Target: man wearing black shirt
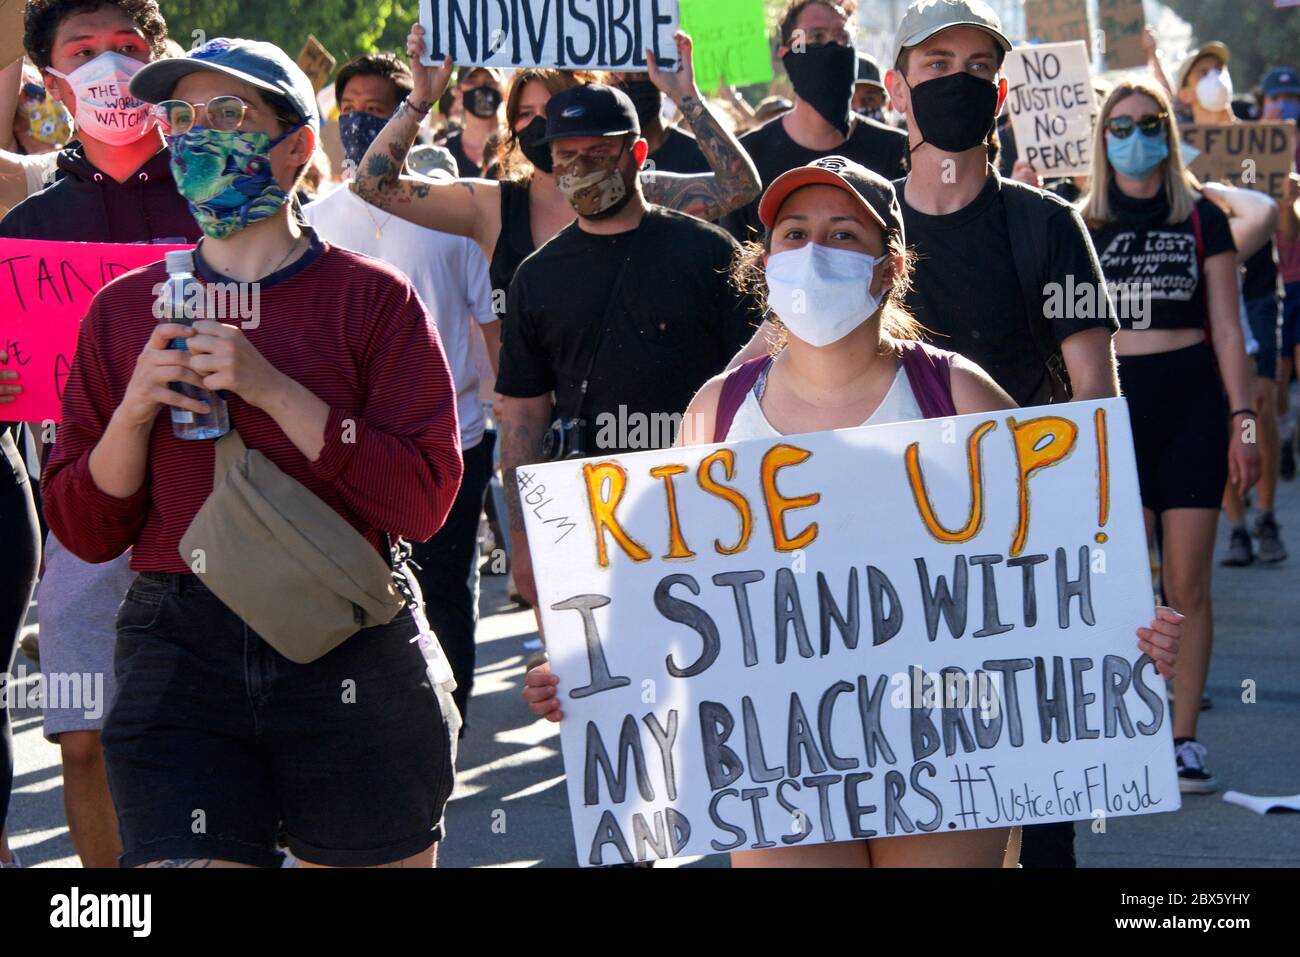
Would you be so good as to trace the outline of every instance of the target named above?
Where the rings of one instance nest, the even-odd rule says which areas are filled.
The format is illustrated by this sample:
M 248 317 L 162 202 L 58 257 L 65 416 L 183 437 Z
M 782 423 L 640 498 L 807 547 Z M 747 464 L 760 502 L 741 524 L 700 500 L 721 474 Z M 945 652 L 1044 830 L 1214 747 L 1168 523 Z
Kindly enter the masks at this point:
M 750 338 L 758 316 L 751 301 L 734 290 L 727 275 L 736 245 L 726 233 L 697 219 L 646 204 L 636 172 L 648 155 L 632 102 L 620 89 L 592 83 L 553 95 L 547 106 L 547 139 L 551 144 L 557 183 L 578 213 L 578 219 L 521 264 L 511 285 L 503 331 L 497 391 L 504 397 L 501 420 L 502 462 L 510 495 L 513 572 L 521 596 L 535 605 L 536 592 L 514 476 L 519 467 L 542 459 L 544 439 L 553 421 L 578 420 L 579 424 L 565 430 L 564 451 L 579 449 L 586 455 L 611 454 L 668 446 L 675 439 L 674 423 L 699 388 Z
M 892 180 L 905 172 L 906 133 L 851 111 L 859 65 L 847 24 L 855 11 L 855 3 L 826 0 L 792 0 L 782 14 L 780 54 L 795 91 L 795 108 L 741 137 L 740 142 L 757 166 L 764 190 L 777 176 L 820 158 L 835 155 L 844 156 Z M 738 239 L 755 239 L 762 235 L 755 202 L 728 218 L 726 225 Z

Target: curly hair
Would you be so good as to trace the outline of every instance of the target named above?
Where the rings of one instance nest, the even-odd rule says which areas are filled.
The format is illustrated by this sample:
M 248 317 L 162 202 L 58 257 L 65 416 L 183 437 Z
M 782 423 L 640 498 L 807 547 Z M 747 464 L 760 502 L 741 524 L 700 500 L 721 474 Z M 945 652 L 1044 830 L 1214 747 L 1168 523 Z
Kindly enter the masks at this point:
M 144 35 L 155 59 L 164 57 L 167 26 L 156 0 L 28 0 L 24 15 L 24 43 L 27 54 L 36 66 L 43 71 L 50 66 L 55 35 L 60 24 L 74 14 L 93 12 L 104 7 L 115 7 L 132 20 Z

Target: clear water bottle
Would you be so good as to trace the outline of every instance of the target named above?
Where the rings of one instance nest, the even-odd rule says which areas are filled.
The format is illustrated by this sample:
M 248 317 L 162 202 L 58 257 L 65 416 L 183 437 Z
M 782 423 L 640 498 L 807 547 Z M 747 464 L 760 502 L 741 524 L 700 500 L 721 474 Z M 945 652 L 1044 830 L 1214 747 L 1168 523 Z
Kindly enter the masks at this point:
M 204 298 L 201 285 L 194 276 L 194 254 L 190 249 L 166 253 L 167 280 L 163 313 L 167 322 L 191 325 L 195 319 L 202 318 Z M 220 438 L 230 430 L 227 403 L 216 393 L 187 383 L 176 382 L 169 384 L 172 390 L 208 404 L 210 409 L 206 415 L 175 407 L 171 408 L 173 431 L 178 438 L 189 440 L 203 440 Z M 175 339 L 169 344 L 172 349 L 187 350 L 186 339 Z

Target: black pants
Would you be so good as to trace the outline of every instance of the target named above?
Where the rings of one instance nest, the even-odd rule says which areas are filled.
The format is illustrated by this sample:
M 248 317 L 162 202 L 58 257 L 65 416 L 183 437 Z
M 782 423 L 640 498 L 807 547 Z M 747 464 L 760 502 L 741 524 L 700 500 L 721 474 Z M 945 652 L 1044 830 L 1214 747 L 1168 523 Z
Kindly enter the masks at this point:
M 0 683 L 8 691 L 8 677 L 16 645 L 36 583 L 40 559 L 39 523 L 27 471 L 10 432 L 0 427 L 0 674 Z M 11 795 L 14 765 L 8 701 L 0 710 L 0 827 L 5 823 Z
M 1025 826 L 1022 830 L 1020 864 L 1025 868 L 1077 868 L 1074 846 L 1074 822 L 1055 822 L 1051 823 Z
M 418 566 L 416 577 L 423 593 L 429 623 L 452 667 L 458 685 L 453 697 L 463 718 L 467 718 L 467 708 L 473 684 L 475 665 L 475 633 L 478 616 L 478 561 L 477 536 L 486 490 L 491 477 L 495 434 L 489 430 L 478 445 L 464 452 L 464 474 L 460 489 L 444 525 L 429 542 L 413 545 L 413 558 Z

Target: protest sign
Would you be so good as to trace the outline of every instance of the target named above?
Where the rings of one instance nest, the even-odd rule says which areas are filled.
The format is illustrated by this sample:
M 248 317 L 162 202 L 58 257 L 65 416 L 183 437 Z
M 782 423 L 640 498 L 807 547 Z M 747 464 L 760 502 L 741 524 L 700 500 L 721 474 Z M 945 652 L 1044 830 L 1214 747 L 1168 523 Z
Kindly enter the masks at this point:
M 1209 125 L 1187 124 L 1178 126 L 1183 140 L 1198 152 L 1190 166 L 1192 173 L 1204 182 L 1223 182 L 1268 193 L 1279 202 L 1284 199 L 1287 179 L 1294 165 L 1297 130 L 1295 123 L 1281 121 L 1259 121 Z
M 1007 104 L 1011 114 L 1019 157 L 1029 162 L 1036 172 L 1045 177 L 1084 175 L 1090 171 L 1096 105 L 1088 63 L 1087 49 L 1082 41 L 1015 48 L 1007 54 L 1004 66 L 1009 86 Z
M 80 323 L 96 293 L 111 280 L 135 268 L 162 260 L 167 252 L 186 246 L 77 243 L 0 239 L 0 343 L 9 356 L 0 368 L 19 371 L 23 392 L 13 404 L 4 407 L 3 418 L 10 421 L 59 422 L 61 397 L 74 356 Z
M 7 66 L 24 55 L 24 18 L 25 0 L 0 0 L 0 68 Z
M 1106 68 L 1112 70 L 1143 66 L 1148 61 L 1142 44 L 1143 31 L 1146 24 L 1142 0 L 1098 0 L 1099 26 L 1104 44 Z
M 1154 616 L 1149 561 L 1126 403 L 1110 400 L 521 467 L 517 472 L 549 654 L 563 710 L 561 740 L 578 855 L 582 865 L 1176 810 L 1180 804 L 1163 679 L 1137 647 L 1136 630 Z
M 440 64 L 449 54 L 456 64 L 512 68 L 530 66 L 566 69 L 614 70 L 644 73 L 646 69 L 645 50 L 650 48 L 663 68 L 677 69 L 676 50 L 673 36 L 679 24 L 678 0 L 420 0 L 420 23 L 425 27 L 426 65 Z
M 318 40 L 313 34 L 309 34 L 308 38 L 297 58 L 296 63 L 304 72 L 312 83 L 314 91 L 318 91 L 327 85 L 336 64 L 336 59 Z
M 769 43 L 764 0 L 680 0 L 681 27 L 694 41 L 693 54 L 696 82 L 701 90 L 711 92 L 718 89 L 722 78 L 729 84 L 737 87 L 770 82 L 773 77 L 772 54 Z
M 1089 21 L 1087 0 L 1025 0 L 1026 36 L 1029 40 L 1041 43 L 1056 43 L 1077 40 L 1091 43 L 1091 29 Z

